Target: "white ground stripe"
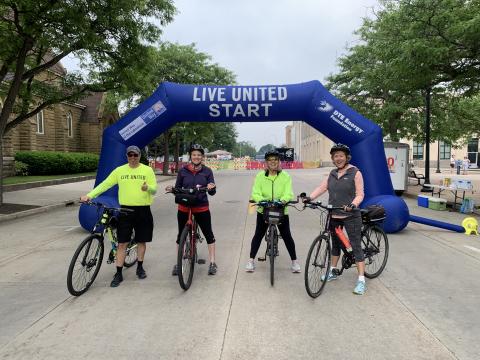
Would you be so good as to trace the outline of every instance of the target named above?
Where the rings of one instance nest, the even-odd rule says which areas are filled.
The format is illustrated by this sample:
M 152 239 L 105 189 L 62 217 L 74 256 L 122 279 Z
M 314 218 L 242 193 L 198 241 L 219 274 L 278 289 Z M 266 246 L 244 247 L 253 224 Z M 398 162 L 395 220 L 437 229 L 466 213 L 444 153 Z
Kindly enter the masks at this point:
M 464 247 L 469 249 L 480 253 L 480 249 L 478 249 L 478 248 L 466 245 L 464 245 Z

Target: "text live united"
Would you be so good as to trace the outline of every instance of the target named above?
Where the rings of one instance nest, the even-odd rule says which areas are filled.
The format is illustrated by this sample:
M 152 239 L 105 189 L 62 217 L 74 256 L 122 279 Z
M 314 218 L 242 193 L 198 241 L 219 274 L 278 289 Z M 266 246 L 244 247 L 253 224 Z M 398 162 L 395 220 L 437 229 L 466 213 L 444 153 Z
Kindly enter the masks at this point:
M 234 118 L 237 117 L 268 117 L 270 109 L 274 102 L 287 100 L 287 87 L 277 86 L 260 86 L 258 87 L 194 87 L 192 100 L 196 102 L 212 102 L 209 106 L 209 116 L 214 117 Z

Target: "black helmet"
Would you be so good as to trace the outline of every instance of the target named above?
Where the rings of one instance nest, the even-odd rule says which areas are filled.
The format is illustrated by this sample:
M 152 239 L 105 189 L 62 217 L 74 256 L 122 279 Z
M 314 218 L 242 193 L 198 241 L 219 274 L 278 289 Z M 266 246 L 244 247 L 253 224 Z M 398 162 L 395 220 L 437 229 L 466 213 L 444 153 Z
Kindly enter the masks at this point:
M 192 144 L 190 147 L 189 151 L 188 152 L 191 156 L 192 151 L 196 151 L 194 150 L 201 152 L 203 156 L 205 153 L 204 148 L 199 144 Z
M 264 157 L 266 161 L 269 157 L 275 156 L 273 157 L 276 157 L 280 159 L 280 153 L 278 151 L 274 150 L 271 150 L 266 152 Z
M 334 144 L 330 151 L 330 155 L 334 155 L 332 154 L 338 151 L 343 151 L 347 157 L 348 156 L 350 155 L 350 148 L 346 145 L 339 143 L 335 144 Z

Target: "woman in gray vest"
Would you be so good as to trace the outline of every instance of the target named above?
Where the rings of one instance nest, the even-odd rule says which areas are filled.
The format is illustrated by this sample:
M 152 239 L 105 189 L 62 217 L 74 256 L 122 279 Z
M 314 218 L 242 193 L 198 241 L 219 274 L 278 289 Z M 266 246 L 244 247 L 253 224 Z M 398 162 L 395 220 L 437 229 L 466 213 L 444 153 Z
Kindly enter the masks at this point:
M 340 255 L 341 243 L 335 233 L 335 228 L 340 227 L 345 227 L 354 253 L 358 274 L 358 280 L 353 291 L 355 294 L 362 295 L 366 292 L 366 287 L 364 273 L 365 265 L 363 252 L 361 246 L 361 231 L 362 223 L 360 211 L 356 211 L 364 197 L 364 187 L 362 175 L 358 168 L 348 163 L 351 159 L 350 150 L 348 146 L 338 143 L 333 146 L 330 151 L 331 157 L 336 169 L 332 170 L 327 178 L 312 192 L 308 198 L 312 200 L 318 197 L 327 191 L 329 194 L 329 203 L 335 207 L 339 207 L 343 206 L 345 210 L 334 210 L 330 226 L 332 231 L 332 266 L 327 278 L 327 282 L 337 279 L 338 275 L 337 265 L 339 260 Z

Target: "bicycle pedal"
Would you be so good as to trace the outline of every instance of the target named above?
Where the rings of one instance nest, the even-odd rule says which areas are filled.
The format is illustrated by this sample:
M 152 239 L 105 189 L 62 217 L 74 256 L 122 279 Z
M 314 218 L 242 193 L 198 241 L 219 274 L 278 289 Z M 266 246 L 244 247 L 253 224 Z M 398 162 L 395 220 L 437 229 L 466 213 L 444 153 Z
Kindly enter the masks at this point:
M 206 262 L 206 260 L 204 259 L 198 259 L 197 262 L 199 264 L 205 264 Z
M 261 258 L 263 257 L 258 257 L 257 260 L 261 262 L 267 261 L 266 260 L 266 258 L 265 257 Z
M 114 262 L 113 260 L 108 259 L 107 262 L 107 264 L 110 264 Z

